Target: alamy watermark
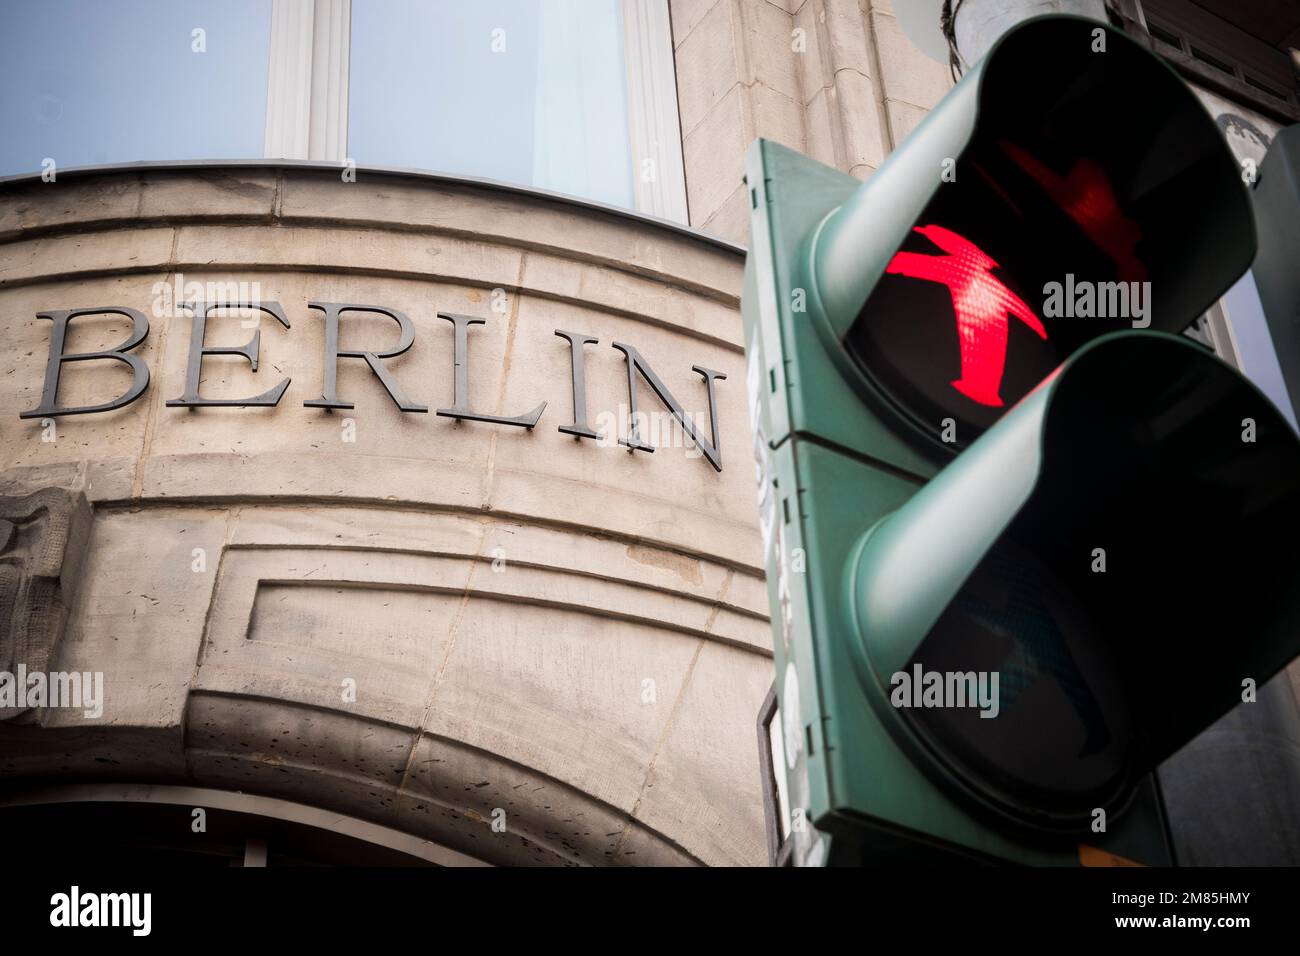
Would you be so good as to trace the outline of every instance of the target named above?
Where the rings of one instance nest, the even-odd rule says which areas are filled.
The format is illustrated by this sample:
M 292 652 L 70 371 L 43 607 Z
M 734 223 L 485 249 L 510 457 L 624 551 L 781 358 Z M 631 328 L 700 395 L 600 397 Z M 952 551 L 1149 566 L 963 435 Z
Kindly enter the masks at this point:
M 1064 282 L 1047 282 L 1043 288 L 1044 301 L 1043 318 L 1113 318 L 1130 319 L 1134 328 L 1148 328 L 1151 323 L 1151 283 L 1147 281 L 1092 282 L 1085 280 L 1077 281 L 1072 273 L 1067 273 Z
M 683 448 L 687 459 L 700 458 L 703 453 L 686 432 L 680 420 L 672 412 L 637 410 L 634 414 L 626 403 L 621 403 L 615 413 L 604 409 L 596 414 L 594 427 L 599 436 L 595 443 L 600 447 L 620 447 L 620 425 L 626 421 L 629 425 L 626 440 L 639 442 L 657 448 Z M 683 411 L 684 415 L 700 435 L 711 421 L 706 413 L 694 411 Z
M 104 676 L 102 672 L 28 671 L 25 664 L 19 664 L 16 672 L 0 671 L 0 711 L 11 709 L 21 710 L 51 708 L 81 709 L 85 718 L 98 719 L 103 715 L 104 695 Z
M 999 693 L 999 673 L 995 671 L 926 671 L 920 663 L 915 663 L 910 671 L 899 671 L 892 674 L 890 701 L 896 708 L 979 708 L 981 718 L 996 718 L 1000 710 Z
M 152 894 L 148 892 L 97 893 L 81 891 L 80 886 L 72 885 L 68 893 L 56 893 L 50 898 L 51 911 L 49 920 L 52 927 L 119 927 L 130 928 L 134 936 L 149 936 L 151 931 L 151 912 Z
M 260 302 L 262 298 L 260 282 L 254 281 L 186 281 L 183 273 L 176 272 L 171 282 L 163 281 L 155 282 L 151 288 L 151 311 L 155 318 L 180 317 L 189 304 L 203 303 L 208 305 L 223 306 L 236 310 L 244 327 L 256 327 L 262 311 L 239 304 Z

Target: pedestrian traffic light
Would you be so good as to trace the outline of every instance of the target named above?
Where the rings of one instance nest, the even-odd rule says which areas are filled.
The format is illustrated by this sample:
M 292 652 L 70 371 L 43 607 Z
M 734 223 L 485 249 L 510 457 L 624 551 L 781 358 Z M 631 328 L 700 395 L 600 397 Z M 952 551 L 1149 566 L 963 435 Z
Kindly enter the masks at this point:
M 1255 247 L 1250 203 L 1225 143 L 1189 89 L 1159 60 L 1114 30 L 1081 17 L 1038 17 L 1009 32 L 865 184 L 761 139 L 746 158 L 752 230 L 743 301 L 763 535 L 795 860 L 799 863 L 970 860 L 1049 864 L 1172 861 L 1154 767 L 1300 652 L 1300 564 L 1288 539 L 1300 522 L 1300 443 L 1262 393 L 1182 332 L 1249 266 Z

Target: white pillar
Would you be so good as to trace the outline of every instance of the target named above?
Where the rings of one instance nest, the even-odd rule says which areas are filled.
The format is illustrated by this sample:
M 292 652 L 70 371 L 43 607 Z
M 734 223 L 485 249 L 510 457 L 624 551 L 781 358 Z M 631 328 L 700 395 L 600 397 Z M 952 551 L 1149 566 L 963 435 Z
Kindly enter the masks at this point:
M 267 158 L 278 158 L 341 161 L 346 157 L 350 23 L 351 0 L 273 0 L 264 153 Z

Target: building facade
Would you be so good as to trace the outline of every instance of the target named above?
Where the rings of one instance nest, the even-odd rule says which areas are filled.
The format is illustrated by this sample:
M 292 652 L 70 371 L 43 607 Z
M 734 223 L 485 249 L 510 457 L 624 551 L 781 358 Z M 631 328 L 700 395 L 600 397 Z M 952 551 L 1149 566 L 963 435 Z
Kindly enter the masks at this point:
M 250 0 L 233 20 L 177 3 L 163 29 L 130 29 L 159 65 L 138 87 L 105 78 L 116 51 L 84 5 L 70 4 L 72 65 L 24 71 L 16 47 L 37 44 L 50 22 L 7 12 L 14 75 L 2 122 L 16 131 L 0 161 L 0 318 L 8 344 L 0 386 L 0 669 L 84 682 L 74 706 L 28 706 L 18 697 L 0 711 L 0 813 L 36 824 L 99 815 L 118 824 L 124 844 L 259 863 L 375 859 L 443 864 L 762 865 L 769 857 L 756 718 L 773 677 L 751 454 L 739 302 L 749 211 L 742 156 L 756 136 L 773 139 L 865 180 L 953 85 L 948 69 L 908 39 L 889 0 L 624 0 L 589 9 L 484 4 L 481 16 L 439 20 L 434 7 L 325 0 Z M 1267 113 L 1227 100 L 1227 82 L 1204 87 L 1232 135 L 1269 135 L 1296 110 L 1293 84 Z M 1199 332 L 1233 362 L 1246 352 L 1229 303 Z M 193 97 L 212 97 L 208 116 L 171 115 L 144 95 Z

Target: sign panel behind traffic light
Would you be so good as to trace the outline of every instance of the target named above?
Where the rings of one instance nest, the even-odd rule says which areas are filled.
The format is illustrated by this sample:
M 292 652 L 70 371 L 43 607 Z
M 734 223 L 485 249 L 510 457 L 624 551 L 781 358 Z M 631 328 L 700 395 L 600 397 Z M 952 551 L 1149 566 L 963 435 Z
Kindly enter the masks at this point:
M 1252 271 L 1273 346 L 1295 418 L 1300 420 L 1300 123 L 1285 128 L 1277 134 L 1259 169 L 1259 178 L 1252 195 L 1259 232 L 1259 249 Z

